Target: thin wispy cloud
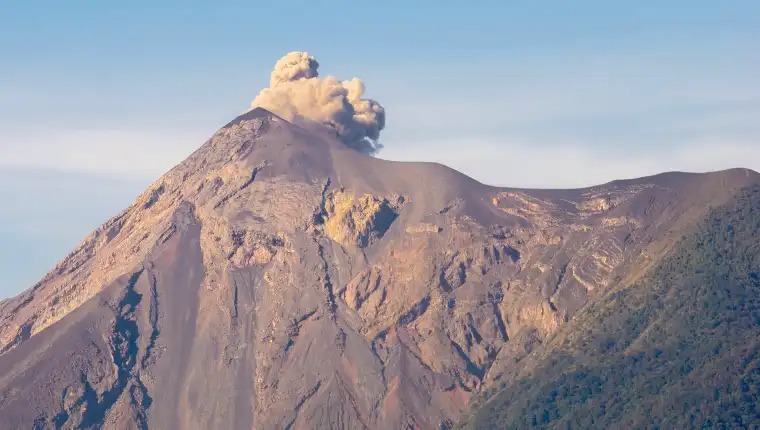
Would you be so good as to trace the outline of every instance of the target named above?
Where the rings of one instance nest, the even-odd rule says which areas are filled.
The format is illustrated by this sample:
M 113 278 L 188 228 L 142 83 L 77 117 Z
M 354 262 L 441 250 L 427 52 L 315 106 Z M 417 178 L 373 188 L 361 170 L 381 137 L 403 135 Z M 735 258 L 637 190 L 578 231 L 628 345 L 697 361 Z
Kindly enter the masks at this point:
M 0 168 L 31 169 L 43 169 L 91 173 L 115 177 L 148 178 L 154 179 L 185 158 L 210 136 L 210 132 L 181 130 L 143 131 L 108 129 L 94 129 L 72 130 L 61 129 L 57 131 L 50 130 L 22 136 L 12 136 L 0 146 Z
M 669 171 L 705 172 L 740 167 L 760 171 L 760 146 L 755 142 L 707 141 L 681 147 L 664 147 L 650 154 L 627 151 L 624 147 L 594 150 L 577 143 L 569 143 L 548 148 L 522 141 L 506 138 L 502 140 L 467 140 L 420 142 L 403 151 L 388 150 L 383 156 L 400 161 L 414 161 L 426 156 L 428 160 L 444 164 L 464 172 L 475 172 L 474 177 L 482 182 L 498 186 L 537 188 L 579 188 L 601 184 L 616 179 L 625 179 L 646 176 Z M 437 149 L 432 155 L 427 149 L 434 144 Z

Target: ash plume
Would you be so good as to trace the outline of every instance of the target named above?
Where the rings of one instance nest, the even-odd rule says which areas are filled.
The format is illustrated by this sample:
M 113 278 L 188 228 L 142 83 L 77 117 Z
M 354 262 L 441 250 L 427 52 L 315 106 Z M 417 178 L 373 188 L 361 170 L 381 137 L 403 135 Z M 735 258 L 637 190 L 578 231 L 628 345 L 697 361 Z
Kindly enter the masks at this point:
M 290 52 L 276 63 L 270 79 L 270 86 L 262 90 L 252 102 L 251 108 L 262 107 L 288 120 L 292 120 L 299 117 L 316 121 L 334 128 L 341 139 L 346 145 L 366 154 L 374 154 L 383 147 L 378 141 L 379 135 L 385 124 L 385 109 L 376 101 L 362 97 L 366 88 L 360 79 L 354 78 L 350 80 L 342 81 L 333 76 L 319 77 L 317 60 L 306 52 Z

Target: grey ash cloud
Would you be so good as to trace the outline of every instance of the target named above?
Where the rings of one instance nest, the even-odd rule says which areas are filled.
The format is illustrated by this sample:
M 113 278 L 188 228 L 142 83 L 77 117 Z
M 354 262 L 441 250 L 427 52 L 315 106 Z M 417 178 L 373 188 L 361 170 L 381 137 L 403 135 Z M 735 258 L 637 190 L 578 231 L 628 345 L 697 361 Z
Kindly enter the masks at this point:
M 359 151 L 370 155 L 378 152 L 383 146 L 378 142 L 380 131 L 385 127 L 385 110 L 379 102 L 364 97 L 365 85 L 361 79 L 340 80 L 333 76 L 320 77 L 318 71 L 319 64 L 315 58 L 306 52 L 290 52 L 276 63 L 270 79 L 270 86 L 262 90 L 252 102 L 251 108 L 262 107 L 288 120 L 304 118 L 319 122 L 334 128 L 339 136 L 346 145 Z

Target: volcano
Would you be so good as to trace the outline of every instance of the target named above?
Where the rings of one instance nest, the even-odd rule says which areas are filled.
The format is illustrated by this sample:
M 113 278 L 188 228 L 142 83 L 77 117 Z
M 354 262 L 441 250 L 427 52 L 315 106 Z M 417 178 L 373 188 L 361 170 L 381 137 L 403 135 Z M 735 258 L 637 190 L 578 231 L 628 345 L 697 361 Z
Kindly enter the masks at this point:
M 222 127 L 197 151 L 150 186 L 128 209 L 103 224 L 31 289 L 0 304 L 0 419 L 3 428 L 312 429 L 317 428 L 452 428 L 475 398 L 512 378 L 523 363 L 610 288 L 637 282 L 669 252 L 676 240 L 745 187 L 760 183 L 760 175 L 745 168 L 697 175 L 677 172 L 574 190 L 530 190 L 487 186 L 441 164 L 383 161 L 348 148 L 330 128 L 306 120 L 290 122 L 258 107 Z

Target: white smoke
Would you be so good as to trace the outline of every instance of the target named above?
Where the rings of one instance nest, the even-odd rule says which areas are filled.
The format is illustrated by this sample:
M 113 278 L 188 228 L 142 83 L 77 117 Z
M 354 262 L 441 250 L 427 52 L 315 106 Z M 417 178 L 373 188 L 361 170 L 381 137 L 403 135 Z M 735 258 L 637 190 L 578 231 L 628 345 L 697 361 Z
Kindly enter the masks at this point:
M 339 136 L 346 145 L 367 154 L 373 154 L 383 147 L 378 141 L 379 135 L 385 124 L 385 109 L 375 100 L 362 98 L 365 88 L 364 83 L 356 78 L 346 81 L 341 81 L 331 75 L 320 79 L 317 69 L 319 65 L 315 58 L 304 52 L 291 52 L 280 59 L 271 74 L 270 87 L 262 90 L 252 102 L 251 108 L 262 107 L 290 121 L 298 117 L 305 118 L 323 123 L 334 128 Z

